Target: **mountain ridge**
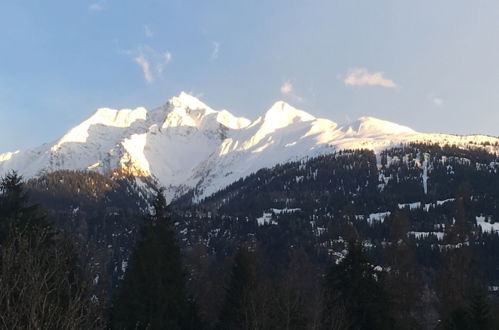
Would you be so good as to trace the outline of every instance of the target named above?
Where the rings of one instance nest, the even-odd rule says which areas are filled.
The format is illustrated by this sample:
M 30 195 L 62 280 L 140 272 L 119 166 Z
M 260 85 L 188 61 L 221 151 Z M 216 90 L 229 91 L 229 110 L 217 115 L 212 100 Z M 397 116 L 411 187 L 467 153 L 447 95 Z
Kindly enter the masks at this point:
M 142 107 L 118 110 L 107 108 L 99 108 L 87 119 L 70 130 L 56 141 L 23 151 L 0 154 L 0 175 L 12 169 L 29 178 L 61 169 L 78 170 L 89 170 L 105 173 L 121 170 L 138 177 L 152 177 L 160 185 L 166 187 L 167 198 L 172 199 L 189 190 L 196 190 L 196 198 L 206 197 L 229 184 L 262 168 L 271 167 L 277 164 L 328 153 L 343 149 L 370 149 L 378 153 L 387 147 L 413 142 L 422 142 L 455 145 L 465 148 L 481 147 L 495 153 L 499 152 L 499 138 L 481 135 L 466 136 L 417 132 L 408 127 L 371 117 L 362 117 L 352 123 L 341 125 L 326 118 L 318 118 L 283 101 L 276 102 L 265 112 L 254 120 L 236 116 L 226 110 L 215 110 L 193 96 L 183 92 L 162 106 L 150 111 Z

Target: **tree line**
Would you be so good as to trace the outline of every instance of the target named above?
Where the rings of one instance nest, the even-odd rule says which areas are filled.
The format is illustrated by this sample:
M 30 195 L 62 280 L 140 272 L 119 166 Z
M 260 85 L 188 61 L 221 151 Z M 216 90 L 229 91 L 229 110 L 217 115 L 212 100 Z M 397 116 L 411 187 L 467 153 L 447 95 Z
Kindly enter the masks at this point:
M 384 250 L 386 263 L 378 265 L 370 258 L 362 241 L 352 228 L 346 252 L 341 257 L 331 258 L 328 265 L 323 266 L 311 260 L 309 254 L 300 247 L 290 248 L 288 261 L 276 267 L 275 260 L 267 257 L 256 240 L 250 236 L 232 255 L 227 255 L 222 262 L 224 267 L 214 267 L 213 255 L 201 245 L 191 247 L 188 252 L 181 250 L 176 225 L 162 192 L 158 191 L 152 204 L 152 210 L 144 215 L 144 221 L 129 260 L 124 277 L 109 299 L 94 293 L 94 281 L 80 250 L 69 234 L 57 229 L 39 206 L 31 203 L 19 176 L 13 172 L 0 179 L 0 329 L 242 329 L 498 329 L 497 308 L 489 295 L 486 283 L 474 263 L 470 232 L 465 220 L 466 204 L 469 198 L 464 192 L 458 200 L 455 223 L 446 229 L 447 249 L 441 253 L 441 266 L 432 277 L 415 261 L 415 254 L 408 238 L 408 219 L 401 211 L 391 218 L 390 233 L 391 239 Z M 438 279 L 434 290 L 428 287 L 428 276 Z

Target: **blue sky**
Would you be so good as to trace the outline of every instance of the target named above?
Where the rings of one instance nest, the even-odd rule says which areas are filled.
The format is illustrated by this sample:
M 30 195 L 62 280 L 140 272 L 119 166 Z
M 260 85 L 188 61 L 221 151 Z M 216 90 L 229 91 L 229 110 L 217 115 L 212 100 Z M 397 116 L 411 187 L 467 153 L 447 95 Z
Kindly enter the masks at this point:
M 3 0 L 0 7 L 0 152 L 22 149 L 55 140 L 72 127 L 93 113 L 97 107 L 132 108 L 137 106 L 156 107 L 183 90 L 198 96 L 213 108 L 225 108 L 237 115 L 255 118 L 278 100 L 282 99 L 319 117 L 325 117 L 341 123 L 368 115 L 410 126 L 418 131 L 466 134 L 477 133 L 499 135 L 499 5 L 498 0 L 482 1 L 447 0 L 391 1 L 276 0 L 204 1 L 114 0 L 76 1 Z

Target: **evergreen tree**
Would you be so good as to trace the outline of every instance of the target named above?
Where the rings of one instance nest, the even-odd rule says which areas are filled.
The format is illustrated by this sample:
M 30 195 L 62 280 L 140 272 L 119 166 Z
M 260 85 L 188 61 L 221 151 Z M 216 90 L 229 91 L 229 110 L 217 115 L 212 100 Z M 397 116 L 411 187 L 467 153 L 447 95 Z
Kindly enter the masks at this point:
M 0 179 L 0 244 L 8 238 L 9 234 L 14 231 L 22 233 L 29 231 L 35 231 L 48 227 L 48 223 L 45 217 L 41 212 L 40 208 L 37 204 L 29 205 L 28 195 L 25 191 L 22 177 L 15 172 L 11 172 Z
M 277 323 L 277 328 L 287 330 L 310 329 L 312 326 L 314 311 L 319 310 L 319 298 L 317 292 L 319 291 L 317 277 L 319 273 L 316 268 L 310 261 L 306 253 L 301 249 L 293 249 L 290 261 L 282 279 L 279 282 L 276 303 L 276 310 L 273 314 Z
M 390 228 L 391 244 L 387 246 L 386 256 L 390 270 L 383 278 L 384 287 L 389 295 L 393 306 L 393 314 L 396 324 L 396 329 L 421 329 L 423 319 L 428 317 L 428 310 L 431 306 L 423 306 L 422 299 L 423 288 L 420 269 L 414 260 L 413 252 L 408 237 L 409 219 L 403 212 L 395 212 L 390 221 Z
M 474 328 L 470 325 L 469 320 L 469 316 L 466 309 L 460 307 L 452 310 L 447 318 L 440 327 L 437 327 L 437 329 L 450 330 L 473 330 Z
M 464 321 L 460 321 L 466 313 L 466 310 L 471 297 L 473 282 L 477 280 L 472 275 L 473 268 L 469 266 L 473 260 L 473 253 L 470 240 L 472 236 L 466 212 L 466 206 L 470 198 L 470 188 L 468 184 L 461 184 L 455 202 L 455 219 L 453 224 L 446 226 L 445 230 L 444 241 L 446 244 L 446 248 L 442 253 L 443 262 L 442 267 L 439 271 L 438 284 L 438 291 L 440 302 L 440 310 L 444 320 L 447 325 L 451 330 L 454 325 L 459 328 L 463 327 Z
M 180 249 L 177 243 L 173 226 L 162 191 L 158 191 L 153 205 L 154 209 L 154 214 L 147 217 L 147 222 L 142 229 L 141 235 L 131 256 L 130 265 L 125 274 L 123 282 L 114 302 L 111 319 L 113 329 L 202 329 L 195 304 L 187 295 L 186 288 L 186 275 L 184 271 Z
M 492 321 L 490 312 L 490 308 L 486 298 L 485 294 L 481 292 L 477 292 L 473 297 L 471 303 L 469 315 L 470 315 L 470 322 L 473 328 L 477 330 L 487 330 L 492 329 Z
M 251 311 L 252 300 L 252 296 L 257 286 L 255 267 L 252 254 L 245 247 L 240 247 L 235 255 L 229 280 L 226 289 L 225 300 L 219 318 L 217 329 L 222 330 L 230 330 L 249 329 L 253 328 L 254 321 L 254 315 Z
M 339 309 L 345 313 L 344 328 L 349 329 L 369 330 L 380 329 L 391 329 L 393 324 L 390 314 L 390 307 L 387 296 L 378 280 L 372 265 L 364 254 L 359 243 L 350 243 L 349 250 L 347 256 L 337 264 L 331 266 L 326 276 L 324 305 L 323 310 L 323 328 L 330 329 L 337 327 L 338 317 L 337 313 Z

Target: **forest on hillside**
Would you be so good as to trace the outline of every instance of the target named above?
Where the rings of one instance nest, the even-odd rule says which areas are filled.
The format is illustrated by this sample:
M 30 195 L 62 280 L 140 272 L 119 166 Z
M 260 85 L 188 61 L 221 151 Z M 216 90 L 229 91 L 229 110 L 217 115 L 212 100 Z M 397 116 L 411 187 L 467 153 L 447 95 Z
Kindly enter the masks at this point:
M 0 328 L 11 329 L 499 329 L 499 235 L 493 230 L 498 215 L 499 181 L 497 156 L 476 150 L 463 151 L 456 148 L 415 144 L 385 151 L 378 157 L 370 151 L 345 151 L 262 170 L 195 204 L 185 197 L 168 205 L 160 189 L 151 195 L 137 186 L 134 179 L 121 176 L 104 176 L 91 172 L 58 171 L 25 182 L 15 172 L 4 176 L 0 183 Z

